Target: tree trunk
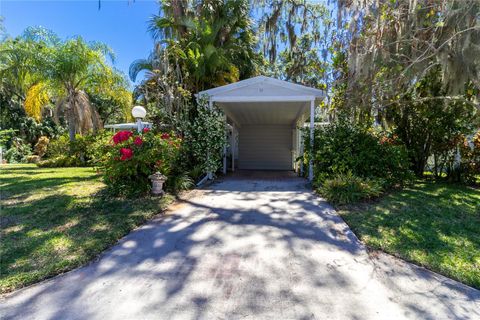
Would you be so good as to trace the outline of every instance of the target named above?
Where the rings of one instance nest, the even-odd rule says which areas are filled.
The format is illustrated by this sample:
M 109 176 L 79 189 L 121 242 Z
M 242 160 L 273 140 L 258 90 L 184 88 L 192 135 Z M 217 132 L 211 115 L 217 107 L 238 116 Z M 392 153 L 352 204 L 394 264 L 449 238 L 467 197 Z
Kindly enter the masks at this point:
M 435 152 L 433 155 L 434 166 L 433 169 L 434 177 L 438 179 L 439 177 L 439 169 L 438 160 L 438 156 Z
M 70 141 L 74 141 L 75 139 L 76 130 L 75 125 L 73 118 L 73 116 L 69 114 L 74 112 L 69 111 L 68 120 L 68 125 L 69 135 Z
M 74 112 L 75 107 L 74 105 L 75 101 L 75 97 L 74 93 L 70 92 L 68 100 L 68 105 L 66 115 L 67 113 L 68 128 L 70 141 L 74 141 L 75 139 L 76 130 L 75 119 L 75 110 Z

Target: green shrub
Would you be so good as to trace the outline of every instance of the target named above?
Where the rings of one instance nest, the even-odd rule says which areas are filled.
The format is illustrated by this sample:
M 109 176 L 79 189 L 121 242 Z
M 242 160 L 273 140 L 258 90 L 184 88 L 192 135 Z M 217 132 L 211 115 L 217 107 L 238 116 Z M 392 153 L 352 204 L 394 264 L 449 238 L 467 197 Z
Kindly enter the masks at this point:
M 329 125 L 315 129 L 313 158 L 314 170 L 314 183 L 319 187 L 325 180 L 350 171 L 355 176 L 368 179 L 380 179 L 384 181 L 386 187 L 404 183 L 412 178 L 412 173 L 409 169 L 408 155 L 403 145 L 396 143 L 395 139 L 377 136 L 365 129 L 341 120 Z M 304 159 L 306 165 L 312 155 L 309 151 L 309 139 L 307 134 L 305 148 L 307 152 Z
M 17 134 L 17 130 L 11 129 L 6 129 L 4 130 L 0 130 L 0 147 L 1 145 L 2 149 L 7 150 L 11 147 L 12 143 L 12 138 L 13 140 L 16 134 Z
M 37 162 L 37 166 L 42 167 L 47 167 L 51 168 L 60 167 L 80 167 L 84 166 L 84 163 L 79 159 L 74 156 L 64 155 L 53 158 L 51 158 Z
M 330 178 L 326 179 L 318 190 L 323 197 L 328 201 L 335 204 L 347 204 L 377 197 L 382 194 L 384 181 L 376 179 L 367 179 L 352 175 L 350 172 L 346 174 L 337 174 Z
M 95 134 L 91 134 L 83 136 L 77 135 L 74 141 L 70 141 L 68 135 L 64 135 L 50 142 L 45 157 L 49 159 L 42 162 L 42 166 L 52 166 L 56 167 L 67 166 L 91 166 L 99 165 L 103 161 L 107 151 L 105 147 L 112 137 L 110 132 L 103 131 Z
M 112 141 L 106 145 L 106 153 L 103 162 L 100 164 L 104 174 L 104 180 L 110 193 L 116 196 L 133 196 L 145 194 L 151 189 L 150 175 L 158 171 L 170 179 L 172 178 L 170 174 L 178 156 L 181 144 L 181 139 L 166 133 L 158 134 L 148 131 L 141 134 L 137 134 L 130 131 L 121 131 L 112 137 Z
M 188 174 L 192 179 L 194 181 L 198 181 L 204 174 L 205 176 L 205 171 L 203 170 L 203 166 L 199 165 L 196 165 L 190 170 Z
M 469 183 L 476 184 L 477 180 L 480 175 L 480 130 L 472 137 L 471 141 L 467 141 L 469 140 L 465 138 L 460 148 L 461 156 L 460 170 L 462 170 L 460 180 Z
M 97 135 L 92 135 L 86 136 L 85 140 L 85 147 L 84 152 L 86 161 L 88 165 L 99 166 L 104 161 L 107 154 L 108 149 L 107 147 L 112 138 L 113 134 L 107 131 L 103 131 L 96 134 Z
M 56 158 L 62 156 L 68 155 L 70 152 L 70 141 L 68 135 L 63 135 L 55 139 L 50 140 L 45 156 L 45 158 Z
M 194 166 L 200 166 L 204 173 L 215 173 L 222 165 L 222 155 L 223 149 L 226 144 L 224 113 L 218 107 L 214 106 L 209 106 L 208 101 L 208 97 L 202 96 L 199 100 L 196 110 L 196 116 L 194 120 L 189 126 L 185 133 L 186 141 L 186 146 L 194 161 Z
M 179 174 L 174 174 L 170 175 L 170 176 L 166 182 L 166 186 L 168 190 L 174 192 L 172 193 L 177 193 L 180 191 L 188 190 L 194 188 L 195 184 L 193 180 L 188 174 L 189 173 L 181 173 Z
M 17 137 L 13 137 L 11 141 L 11 147 L 6 151 L 4 155 L 4 159 L 9 163 L 26 163 L 28 158 L 32 153 L 31 146 L 27 143 L 25 143 L 22 139 Z

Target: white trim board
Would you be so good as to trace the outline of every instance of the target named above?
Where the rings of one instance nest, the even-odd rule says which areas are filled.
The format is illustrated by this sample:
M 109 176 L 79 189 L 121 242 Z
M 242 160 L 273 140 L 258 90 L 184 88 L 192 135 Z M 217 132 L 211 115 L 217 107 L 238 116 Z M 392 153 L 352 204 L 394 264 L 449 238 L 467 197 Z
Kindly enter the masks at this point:
M 286 81 L 264 76 L 259 76 L 240 81 L 234 83 L 211 89 L 202 91 L 194 96 L 199 97 L 206 94 L 213 98 L 217 95 L 221 94 L 225 94 L 233 90 L 255 85 L 261 83 L 265 83 L 269 84 L 283 88 L 292 90 L 301 93 L 305 96 L 312 96 L 316 99 L 322 99 L 326 96 L 324 90 L 309 87 L 293 83 Z M 219 99 L 214 101 L 220 101 Z
M 309 102 L 315 100 L 315 96 L 219 96 L 221 97 L 215 96 L 211 96 L 211 101 L 216 102 Z

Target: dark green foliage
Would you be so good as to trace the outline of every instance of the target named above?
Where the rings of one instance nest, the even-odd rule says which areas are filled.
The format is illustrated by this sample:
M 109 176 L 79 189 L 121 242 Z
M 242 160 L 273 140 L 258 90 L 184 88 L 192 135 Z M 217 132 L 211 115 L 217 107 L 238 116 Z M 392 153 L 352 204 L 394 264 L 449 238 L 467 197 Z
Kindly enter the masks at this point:
M 467 101 L 472 98 L 473 89 L 466 89 L 465 102 L 460 101 L 452 102 L 435 99 L 433 97 L 446 95 L 438 67 L 425 76 L 422 80 L 418 82 L 414 89 L 396 104 L 386 109 L 385 117 L 391 122 L 394 132 L 407 148 L 412 169 L 417 176 L 421 177 L 425 170 L 429 157 L 433 158 L 432 170 L 438 177 L 445 172 L 452 175 L 456 165 L 454 160 L 457 149 L 463 142 L 462 135 L 467 135 L 472 133 L 478 123 L 477 109 Z
M 4 155 L 4 159 L 9 163 L 26 163 L 28 157 L 32 154 L 32 150 L 31 146 L 27 143 L 25 143 L 22 139 L 17 137 L 13 137 L 11 141 L 11 147 L 6 151 Z
M 33 146 L 41 135 L 53 139 L 63 132 L 67 121 L 73 139 L 76 133 L 84 134 L 94 129 L 100 128 L 102 120 L 123 119 L 127 108 L 131 106 L 131 94 L 128 90 L 128 83 L 125 77 L 109 65 L 106 57 L 113 57 L 111 50 L 101 43 L 88 43 L 79 37 L 62 41 L 52 32 L 42 28 L 30 27 L 25 30 L 24 34 L 15 38 L 8 37 L 0 43 L 0 122 L 3 128 L 15 129 L 20 137 Z M 53 114 L 59 120 L 55 124 Z M 96 111 L 99 106 L 100 114 Z
M 194 180 L 187 174 L 189 173 L 180 173 L 176 174 L 171 174 L 166 182 L 166 188 L 168 192 L 177 193 L 181 191 L 192 189 L 195 185 Z
M 367 130 L 343 120 L 321 127 L 315 129 L 313 157 L 315 185 L 319 186 L 327 179 L 333 177 L 338 174 L 344 174 L 348 172 L 355 176 L 368 179 L 383 179 L 386 187 L 401 184 L 408 180 L 411 176 L 406 150 L 402 145 L 398 145 L 387 140 L 384 141 L 377 137 Z M 307 151 L 305 162 L 307 164 L 310 156 L 309 140 L 307 136 L 305 149 Z
M 34 119 L 30 117 L 25 117 L 14 128 L 18 128 L 19 134 L 29 143 L 33 146 L 37 143 L 38 139 L 42 136 L 46 136 L 50 139 L 58 137 L 64 130 L 61 126 L 57 125 L 51 117 L 46 117 L 40 122 L 38 122 Z
M 198 165 L 202 167 L 204 173 L 215 173 L 222 166 L 222 155 L 223 149 L 226 144 L 225 129 L 226 131 L 223 112 L 217 107 L 209 108 L 207 97 L 200 97 L 196 110 L 197 114 L 196 118 L 191 122 L 186 134 L 186 147 L 195 160 L 194 165 Z
M 2 150 L 8 149 L 10 148 L 12 143 L 12 139 L 15 135 L 16 134 L 16 130 L 12 129 L 7 129 L 5 130 L 0 130 L 0 146 L 4 149 Z
M 471 184 L 480 184 L 479 177 L 480 179 L 480 130 L 470 139 L 464 139 L 463 143 L 460 147 L 460 151 L 461 159 L 460 168 L 462 176 L 461 177 L 464 182 Z
M 38 122 L 29 117 L 18 118 L 21 122 L 15 124 L 14 129 L 10 128 L 5 130 L 0 130 L 0 145 L 5 153 L 3 158 L 9 163 L 24 163 L 28 162 L 27 159 L 32 153 L 33 146 L 37 143 L 39 138 L 44 137 L 56 137 L 61 132 L 61 128 L 55 125 L 54 121 L 47 118 L 42 122 Z
M 200 165 L 195 165 L 189 172 L 189 176 L 195 181 L 199 181 L 200 179 L 205 173 L 202 166 Z

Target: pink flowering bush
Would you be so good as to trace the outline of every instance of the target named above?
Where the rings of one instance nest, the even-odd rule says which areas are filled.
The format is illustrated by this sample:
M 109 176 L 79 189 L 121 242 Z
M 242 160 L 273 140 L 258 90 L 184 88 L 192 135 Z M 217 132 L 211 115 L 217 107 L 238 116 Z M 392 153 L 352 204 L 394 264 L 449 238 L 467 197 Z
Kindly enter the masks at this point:
M 104 176 L 104 180 L 111 194 L 118 196 L 132 196 L 147 193 L 151 187 L 151 183 L 148 177 L 152 174 L 158 171 L 168 177 L 178 157 L 182 140 L 173 134 L 165 133 L 156 134 L 152 131 L 148 129 L 144 129 L 141 134 L 131 131 L 121 131 L 116 133 L 106 147 L 106 155 L 102 164 Z

